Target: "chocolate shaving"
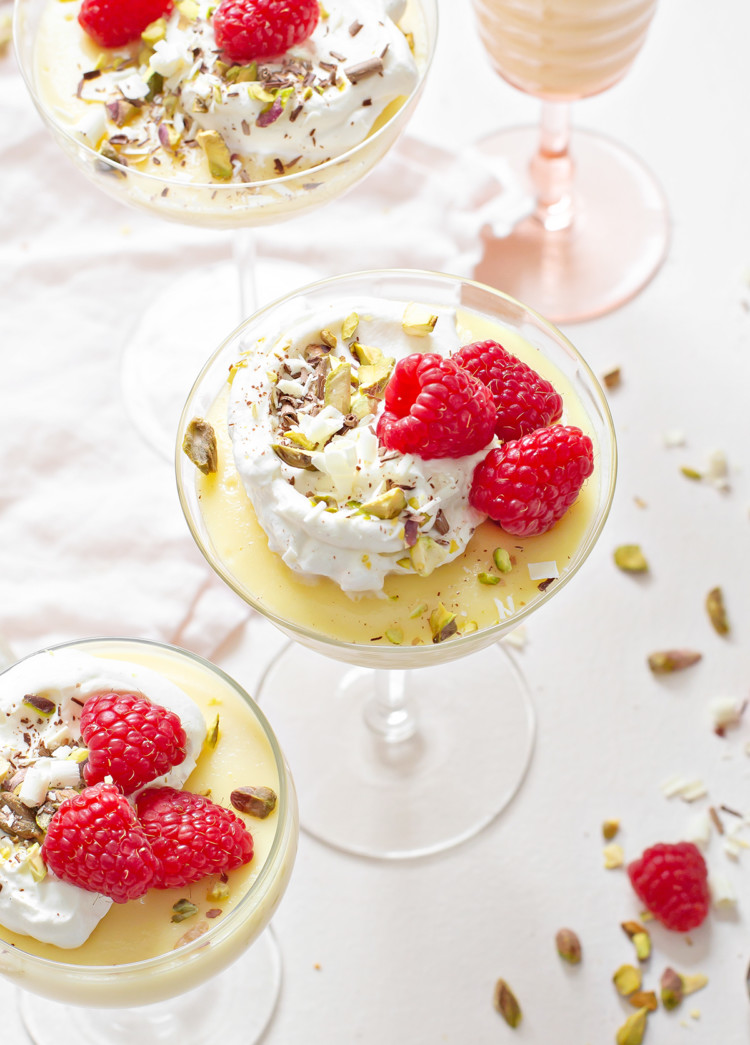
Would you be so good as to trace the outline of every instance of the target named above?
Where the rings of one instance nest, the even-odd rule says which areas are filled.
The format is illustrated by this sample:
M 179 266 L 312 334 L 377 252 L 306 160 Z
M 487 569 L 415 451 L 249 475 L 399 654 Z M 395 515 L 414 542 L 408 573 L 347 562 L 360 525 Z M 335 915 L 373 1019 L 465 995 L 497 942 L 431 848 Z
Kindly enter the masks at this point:
M 94 69 L 83 73 L 83 80 L 87 81 L 95 79 L 102 75 L 102 71 L 99 69 Z
M 443 510 L 439 509 L 435 517 L 434 528 L 440 535 L 444 535 L 449 532 L 450 526 Z
M 355 37 L 363 27 L 362 23 L 358 21 L 354 21 L 349 27 L 349 32 L 350 36 Z
M 382 73 L 384 67 L 382 58 L 378 57 L 374 57 L 366 60 L 353 66 L 346 67 L 344 71 L 349 80 L 355 84 L 373 75 Z
M 241 124 L 241 128 L 244 135 L 249 135 L 251 132 L 250 125 L 246 119 L 242 119 Z
M 537 586 L 539 591 L 545 591 L 553 582 L 555 578 L 547 578 L 539 583 Z
M 347 60 L 346 56 L 343 55 L 338 52 L 330 51 L 331 56 L 338 62 L 343 62 Z

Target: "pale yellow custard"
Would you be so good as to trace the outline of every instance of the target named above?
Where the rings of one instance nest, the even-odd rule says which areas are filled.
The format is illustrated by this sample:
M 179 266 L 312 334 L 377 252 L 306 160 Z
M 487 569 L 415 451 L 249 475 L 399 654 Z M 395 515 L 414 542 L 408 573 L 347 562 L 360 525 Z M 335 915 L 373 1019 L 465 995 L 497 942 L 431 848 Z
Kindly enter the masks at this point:
M 456 616 L 458 632 L 450 641 L 510 619 L 537 599 L 550 583 L 545 572 L 532 577 L 528 566 L 553 562 L 561 579 L 591 525 L 598 499 L 596 470 L 572 507 L 546 535 L 523 539 L 509 535 L 489 520 L 478 527 L 464 553 L 427 576 L 389 574 L 382 593 L 350 597 L 334 581 L 319 577 L 305 578 L 287 568 L 279 556 L 271 552 L 236 470 L 226 424 L 226 389 L 214 403 L 206 417 L 216 429 L 218 444 L 218 473 L 206 477 L 196 472 L 199 503 L 212 554 L 236 588 L 277 619 L 339 641 L 367 647 L 428 644 L 434 642 L 430 616 L 440 605 Z M 565 401 L 562 423 L 575 425 L 593 435 L 581 403 L 564 375 L 518 334 L 467 311 L 457 313 L 460 344 L 492 337 L 551 381 Z M 504 548 L 513 564 L 510 572 L 500 573 L 493 562 L 493 552 Z M 497 583 L 481 583 L 479 575 L 494 579 Z
M 84 944 L 66 950 L 0 928 L 0 971 L 30 990 L 80 1004 L 124 1006 L 154 1002 L 195 987 L 239 956 L 268 923 L 288 883 L 295 855 L 297 824 L 294 791 L 282 758 L 263 721 L 230 680 L 211 665 L 180 650 L 151 643 L 122 640 L 94 640 L 75 646 L 94 656 L 146 666 L 173 681 L 200 707 L 209 728 L 219 716 L 218 740 L 214 746 L 207 742 L 184 789 L 206 794 L 216 803 L 231 809 L 230 794 L 235 788 L 251 785 L 269 787 L 279 796 L 276 808 L 265 820 L 239 813 L 255 841 L 252 861 L 222 877 L 215 875 L 178 889 L 151 889 L 143 898 L 112 906 Z M 180 899 L 188 899 L 198 910 L 183 920 L 173 921 L 174 906 Z

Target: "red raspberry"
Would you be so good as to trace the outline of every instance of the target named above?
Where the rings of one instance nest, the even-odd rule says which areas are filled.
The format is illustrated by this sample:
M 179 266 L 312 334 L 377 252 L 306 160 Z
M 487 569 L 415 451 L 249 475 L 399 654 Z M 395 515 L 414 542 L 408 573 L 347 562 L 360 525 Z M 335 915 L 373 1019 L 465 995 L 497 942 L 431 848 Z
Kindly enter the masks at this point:
M 141 897 L 152 884 L 157 868 L 157 863 L 147 838 L 128 800 L 112 785 L 98 784 L 82 791 L 79 795 L 65 800 L 50 821 L 41 851 L 42 856 L 49 869 L 59 878 L 82 889 L 102 893 L 119 904 Z
M 83 0 L 78 17 L 79 23 L 86 33 L 101 47 L 110 48 L 120 47 L 138 39 L 143 31 L 154 21 L 170 12 L 173 6 L 172 0 Z
M 463 347 L 453 356 L 454 360 L 484 383 L 492 393 L 497 411 L 495 434 L 504 441 L 517 438 L 560 419 L 563 407 L 563 400 L 550 383 L 525 363 L 511 354 L 496 341 L 488 340 L 473 343 Z
M 97 783 L 109 776 L 125 794 L 129 794 L 183 762 L 186 754 L 186 735 L 179 718 L 176 714 L 150 701 L 141 694 L 106 692 L 94 695 L 85 702 L 80 723 L 81 734 L 89 750 L 88 760 L 84 768 L 84 778 L 88 786 Z
M 548 428 L 543 428 L 491 450 L 475 469 L 469 499 L 472 506 L 488 515 L 508 533 L 525 537 L 544 533 L 563 515 L 575 500 L 584 480 L 593 472 L 593 447 L 590 439 L 576 427 L 556 425 Z
M 313 33 L 319 18 L 319 0 L 296 0 L 292 3 L 287 0 L 222 0 L 212 17 L 216 43 L 230 61 L 241 64 L 282 55 L 291 47 L 304 41 Z
M 658 844 L 644 851 L 641 857 L 628 865 L 627 872 L 636 894 L 649 910 L 667 929 L 684 932 L 695 928 L 702 924 L 708 914 L 710 902 L 706 862 L 694 843 L 682 842 L 675 844 Z
M 250 861 L 253 855 L 253 840 L 242 820 L 230 810 L 216 804 L 206 797 L 170 788 L 148 788 L 140 793 L 136 801 L 137 811 L 158 863 L 158 870 L 153 882 L 156 888 L 181 887 L 209 875 L 231 870 Z
M 398 361 L 386 387 L 385 396 L 385 409 L 378 422 L 377 433 L 380 442 L 389 450 L 415 454 L 425 459 L 447 457 L 456 458 L 475 453 L 491 442 L 494 427 L 495 409 L 491 393 L 484 385 L 451 359 L 429 353 L 414 353 Z

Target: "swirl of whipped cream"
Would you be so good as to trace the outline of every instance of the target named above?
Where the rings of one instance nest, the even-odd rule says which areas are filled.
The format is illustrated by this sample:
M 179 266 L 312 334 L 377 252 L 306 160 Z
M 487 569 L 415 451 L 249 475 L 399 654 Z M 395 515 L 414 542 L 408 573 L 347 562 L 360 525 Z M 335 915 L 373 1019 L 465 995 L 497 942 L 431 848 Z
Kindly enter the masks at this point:
M 200 709 L 179 687 L 157 672 L 137 664 L 93 656 L 75 649 L 41 651 L 6 670 L 0 677 L 0 760 L 26 772 L 18 797 L 32 812 L 51 788 L 75 786 L 79 779 L 79 767 L 70 742 L 80 740 L 79 722 L 82 705 L 89 696 L 102 691 L 141 692 L 154 702 L 178 714 L 186 734 L 186 756 L 183 762 L 146 786 L 182 787 L 195 766 L 205 734 L 205 723 Z M 11 836 L 0 829 L 0 923 L 10 930 L 62 948 L 80 947 L 112 905 L 109 898 L 64 882 L 48 872 L 40 881 L 35 880 L 25 848 L 15 845 Z M 24 700 L 30 693 L 54 702 L 55 714 L 29 725 L 33 716 Z
M 311 313 L 303 298 L 296 303 L 297 312 L 282 327 L 272 315 L 266 332 L 247 347 L 234 373 L 228 411 L 228 429 L 232 440 L 235 465 L 271 548 L 292 569 L 303 575 L 329 577 L 350 594 L 380 591 L 388 573 L 426 573 L 461 554 L 484 516 L 469 505 L 468 496 L 474 468 L 488 450 L 460 458 L 422 459 L 412 454 L 384 453 L 374 433 L 383 401 L 368 400 L 372 413 L 359 407 L 359 418 L 320 400 L 321 376 L 314 363 L 322 331 L 334 334 L 337 344 L 329 357 L 350 364 L 356 376 L 365 372 L 354 363 L 353 343 L 374 346 L 388 360 L 397 360 L 417 351 L 449 355 L 460 347 L 453 308 L 429 309 L 438 316 L 433 332 L 413 334 L 403 322 L 406 303 L 377 300 L 346 300 Z M 344 337 L 347 316 L 358 316 L 355 336 Z M 292 442 L 306 449 L 302 466 L 296 466 Z M 395 509 L 381 512 L 382 498 L 394 494 Z

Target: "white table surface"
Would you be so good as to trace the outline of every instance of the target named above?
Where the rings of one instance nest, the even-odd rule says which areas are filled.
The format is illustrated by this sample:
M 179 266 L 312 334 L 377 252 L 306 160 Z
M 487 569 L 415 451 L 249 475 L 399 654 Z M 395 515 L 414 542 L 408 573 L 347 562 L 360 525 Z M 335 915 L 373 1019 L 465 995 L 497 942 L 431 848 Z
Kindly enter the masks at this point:
M 565 328 L 597 372 L 621 365 L 623 381 L 609 396 L 619 442 L 620 470 L 614 506 L 600 543 L 574 582 L 530 622 L 522 661 L 538 714 L 538 739 L 529 775 L 510 809 L 475 839 L 438 857 L 393 864 L 344 856 L 302 835 L 294 878 L 274 923 L 284 956 L 285 988 L 267 1045 L 401 1045 L 478 1045 L 516 1041 L 534 1045 L 606 1045 L 631 1009 L 614 993 L 611 974 L 634 954 L 618 923 L 640 912 L 622 870 L 603 870 L 601 824 L 608 817 L 621 819 L 620 840 L 629 859 L 653 842 L 679 840 L 696 811 L 723 804 L 750 814 L 750 721 L 721 739 L 713 734 L 708 704 L 714 697 L 748 698 L 750 615 L 749 507 L 750 261 L 749 5 L 743 0 L 663 0 L 638 63 L 620 86 L 575 107 L 576 124 L 608 133 L 640 155 L 664 186 L 672 216 L 672 243 L 662 271 L 635 300 L 605 318 Z M 88 229 L 66 228 L 66 208 L 86 199 L 101 256 L 111 257 L 114 281 L 121 278 L 123 225 L 144 249 L 182 242 L 214 259 L 227 249 L 227 236 L 176 229 L 98 196 L 56 149 L 28 104 L 29 137 L 0 166 L 0 323 L 3 372 L 34 385 L 34 331 L 52 332 L 43 305 L 86 293 Z M 664 965 L 709 975 L 709 985 L 675 1012 L 653 1014 L 645 1040 L 652 1045 L 741 1045 L 750 1037 L 750 1011 L 744 978 L 749 959 L 750 852 L 731 860 L 714 831 L 706 855 L 712 872 L 728 877 L 738 896 L 733 912 L 712 911 L 706 924 L 687 939 L 655 927 L 645 986 L 655 988 Z M 439 0 L 443 22 L 437 60 L 409 133 L 458 152 L 495 127 L 535 121 L 538 106 L 494 77 L 477 42 L 468 0 Z M 252 690 L 276 634 L 255 618 L 216 657 Z M 702 651 L 703 661 L 686 673 L 659 681 L 645 667 L 648 652 L 677 645 Z M 500 975 L 511 983 L 523 1006 L 524 1024 L 513 1032 L 492 1009 L 492 987 Z M 730 491 L 685 479 L 679 466 L 700 467 L 716 449 L 729 458 Z M 2 604 L 4 636 L 20 653 L 48 639 L 49 622 L 36 634 L 27 614 L 15 629 L 13 607 Z M 652 566 L 647 578 L 617 572 L 611 552 L 620 543 L 641 543 Z M 733 632 L 724 639 L 712 632 L 703 607 L 705 595 L 716 584 L 724 590 Z M 692 805 L 663 796 L 660 783 L 673 774 L 704 780 L 709 794 Z M 578 930 L 585 958 L 576 970 L 562 965 L 554 950 L 554 934 L 563 925 Z M 39 301 L 13 292 L 30 243 L 38 262 Z M 3 1042 L 23 1041 L 9 984 L 0 982 Z M 44 614 L 48 592 L 31 545 L 28 595 Z M 16 438 L 35 447 L 44 418 L 43 403 Z M 1 491 L 11 504 L 34 494 L 32 459 L 25 488 Z M 81 339 L 114 308 L 115 297 L 81 325 Z M 137 448 L 147 468 L 164 468 L 165 503 L 172 495 L 168 468 Z M 11 55 L 0 60 L 4 86 L 19 86 Z M 674 429 L 685 433 L 685 446 L 667 449 L 663 436 Z M 60 266 L 59 236 L 69 234 L 70 264 Z M 72 618 L 51 629 L 62 638 L 77 636 Z M 185 542 L 180 552 L 199 570 L 198 556 Z M 25 194 L 25 172 L 34 172 L 36 189 Z M 70 537 L 61 532 L 58 552 L 64 560 Z M 356 268 L 368 264 L 364 244 Z

